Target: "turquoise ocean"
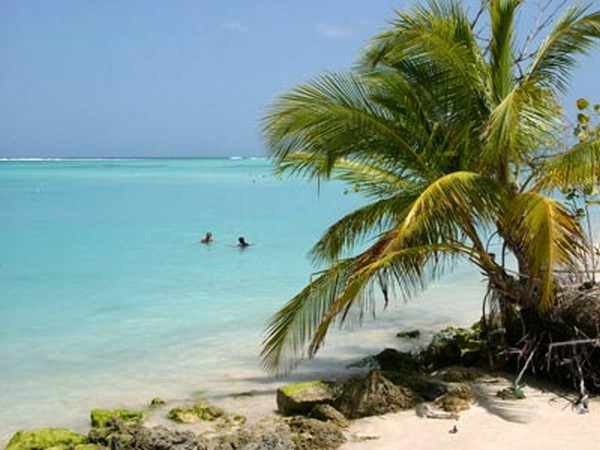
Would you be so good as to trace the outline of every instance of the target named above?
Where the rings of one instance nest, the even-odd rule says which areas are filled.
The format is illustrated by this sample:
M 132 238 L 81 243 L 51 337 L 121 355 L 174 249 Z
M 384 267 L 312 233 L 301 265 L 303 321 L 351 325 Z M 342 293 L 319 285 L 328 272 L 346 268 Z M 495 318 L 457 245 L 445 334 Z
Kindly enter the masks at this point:
M 423 336 L 448 324 L 469 324 L 478 317 L 485 286 L 477 272 L 462 265 L 410 303 L 398 298 L 384 312 L 380 306 L 375 323 L 369 320 L 361 327 L 334 331 L 316 359 L 302 364 L 288 379 L 275 378 L 262 371 L 258 357 L 266 320 L 308 282 L 315 269 L 306 253 L 330 223 L 365 202 L 358 194 L 346 193 L 344 184 L 310 182 L 276 177 L 267 158 L 230 159 L 109 159 L 0 161 L 0 448 L 19 428 L 66 427 L 85 431 L 90 408 L 143 407 L 154 396 L 181 401 L 200 391 L 225 403 L 232 393 L 253 391 L 271 411 L 275 407 L 273 389 L 286 381 L 345 370 L 346 365 L 389 346 L 401 348 L 411 345 L 394 337 L 399 329 L 421 328 Z M 213 233 L 215 242 L 208 246 L 197 243 L 208 230 Z M 255 245 L 243 250 L 234 246 L 239 235 Z

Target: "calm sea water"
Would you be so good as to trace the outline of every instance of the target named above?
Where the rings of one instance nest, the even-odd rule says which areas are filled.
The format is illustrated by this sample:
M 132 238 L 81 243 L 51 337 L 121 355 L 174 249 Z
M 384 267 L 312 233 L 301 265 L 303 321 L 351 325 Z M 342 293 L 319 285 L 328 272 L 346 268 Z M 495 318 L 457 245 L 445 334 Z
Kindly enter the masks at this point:
M 216 398 L 226 399 L 228 394 L 250 390 L 274 397 L 273 389 L 284 380 L 276 380 L 261 371 L 258 356 L 265 321 L 308 281 L 313 268 L 305 254 L 330 222 L 363 203 L 358 195 L 344 195 L 344 186 L 334 183 L 320 185 L 274 177 L 268 159 L 1 161 L 0 170 L 0 447 L 19 429 L 61 425 L 84 431 L 91 407 L 141 407 L 156 395 L 170 400 L 187 398 L 195 391 L 205 391 Z M 343 369 L 347 364 L 390 345 L 405 346 L 394 337 L 399 328 L 420 328 L 428 332 L 449 323 L 467 324 L 478 317 L 484 287 L 476 272 L 463 268 L 443 279 L 423 295 L 408 303 L 398 300 L 373 323 L 356 330 L 335 332 L 317 359 L 301 366 L 295 377 Z M 238 236 L 242 235 L 256 245 L 244 250 L 234 247 Z M 197 242 L 210 229 L 216 241 L 208 247 Z

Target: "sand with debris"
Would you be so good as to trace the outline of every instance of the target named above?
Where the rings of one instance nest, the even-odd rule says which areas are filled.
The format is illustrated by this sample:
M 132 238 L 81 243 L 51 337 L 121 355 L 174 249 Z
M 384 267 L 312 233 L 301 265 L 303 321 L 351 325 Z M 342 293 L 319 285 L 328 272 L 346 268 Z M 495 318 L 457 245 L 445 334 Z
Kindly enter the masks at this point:
M 590 399 L 588 413 L 578 414 L 572 406 L 576 396 L 541 387 L 525 386 L 526 399 L 520 400 L 502 400 L 496 396 L 498 390 L 509 385 L 507 380 L 489 377 L 472 384 L 476 400 L 469 410 L 461 412 L 458 420 L 450 420 L 425 418 L 420 409 L 355 420 L 348 433 L 348 441 L 339 450 L 395 450 L 407 448 L 419 450 L 459 449 L 496 450 L 503 448 L 512 450 L 527 449 L 559 450 L 580 448 L 591 449 L 600 448 L 600 398 Z

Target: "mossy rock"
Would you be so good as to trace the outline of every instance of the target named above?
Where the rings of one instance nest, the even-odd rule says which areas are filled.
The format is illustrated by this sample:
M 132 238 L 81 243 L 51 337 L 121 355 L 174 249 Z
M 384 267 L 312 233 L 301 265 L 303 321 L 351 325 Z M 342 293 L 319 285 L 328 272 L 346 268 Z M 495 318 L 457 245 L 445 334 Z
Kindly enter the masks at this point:
M 145 417 L 143 412 L 123 409 L 106 410 L 104 409 L 93 409 L 90 414 L 91 420 L 91 426 L 95 428 L 99 428 L 107 426 L 111 418 L 117 419 L 128 425 L 140 424 L 144 421 Z
M 396 334 L 396 337 L 401 338 L 414 339 L 419 338 L 421 334 L 419 330 L 410 330 L 408 331 L 401 331 Z
M 451 390 L 445 394 L 439 397 L 435 401 L 435 405 L 444 411 L 456 413 L 462 411 L 470 409 L 470 405 L 474 398 L 471 388 L 468 386 L 461 386 Z
M 38 429 L 19 431 L 13 435 L 5 450 L 43 450 L 53 447 L 66 449 L 82 444 L 88 443 L 87 437 L 66 429 L 45 428 L 47 429 Z
M 79 444 L 74 447 L 74 450 L 103 450 L 107 448 L 96 444 Z
M 335 394 L 332 384 L 322 381 L 310 381 L 312 382 L 295 383 L 279 388 L 277 392 L 277 405 L 279 412 L 285 415 L 292 415 L 296 414 L 305 415 L 309 413 L 318 404 L 332 404 L 335 398 Z
M 217 419 L 226 417 L 226 412 L 222 409 L 205 401 L 200 401 L 190 406 L 177 407 L 170 410 L 167 415 L 167 418 L 175 422 L 182 423 L 194 423 L 200 421 L 213 421 Z
M 478 365 L 481 362 L 484 348 L 481 336 L 481 324 L 478 322 L 469 328 L 449 327 L 440 331 L 434 335 L 431 342 L 421 356 L 424 365 L 431 369 L 455 365 L 468 366 Z

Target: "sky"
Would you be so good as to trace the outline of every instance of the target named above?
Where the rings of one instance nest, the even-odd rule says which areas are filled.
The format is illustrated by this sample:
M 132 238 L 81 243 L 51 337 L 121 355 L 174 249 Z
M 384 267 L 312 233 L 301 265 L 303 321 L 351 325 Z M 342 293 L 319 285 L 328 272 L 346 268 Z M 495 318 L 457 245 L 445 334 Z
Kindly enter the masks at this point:
M 352 67 L 361 48 L 393 18 L 395 9 L 406 9 L 412 2 L 404 0 L 0 0 L 0 158 L 57 157 L 157 157 L 263 156 L 267 152 L 260 132 L 261 118 L 274 99 L 296 85 L 327 71 L 345 70 Z M 566 100 L 567 106 L 580 96 L 588 96 L 592 102 L 600 102 L 600 47 L 593 56 L 583 60 Z M 518 25 L 527 31 L 534 22 L 526 15 Z

